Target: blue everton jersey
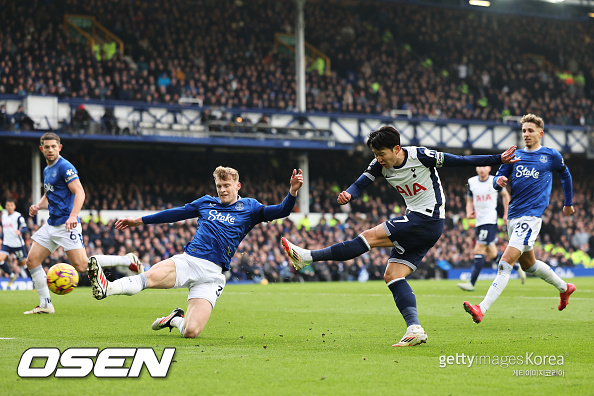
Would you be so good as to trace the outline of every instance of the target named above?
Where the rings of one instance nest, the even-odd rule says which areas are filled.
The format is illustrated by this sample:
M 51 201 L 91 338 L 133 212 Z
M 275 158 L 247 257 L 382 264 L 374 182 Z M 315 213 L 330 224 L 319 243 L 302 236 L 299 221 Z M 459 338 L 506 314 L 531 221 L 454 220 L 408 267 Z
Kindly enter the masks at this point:
M 509 205 L 508 220 L 524 216 L 531 216 L 542 217 L 544 211 L 549 205 L 552 186 L 553 171 L 559 172 L 565 169 L 564 161 L 560 153 L 554 149 L 542 146 L 532 151 L 524 149 L 517 150 L 516 155 L 521 161 L 511 164 L 503 164 L 496 175 L 495 180 L 500 176 L 507 176 L 508 184 L 511 188 L 511 200 Z
M 46 166 L 43 172 L 44 180 L 44 187 L 48 203 L 48 207 L 50 215 L 48 220 L 48 224 L 55 226 L 64 224 L 70 215 L 73 206 L 74 198 L 74 194 L 68 189 L 68 184 L 74 180 L 78 179 L 78 173 L 75 167 L 68 161 L 61 156 L 54 164 Z
M 207 260 L 219 265 L 228 271 L 230 262 L 242 240 L 254 226 L 263 221 L 261 210 L 264 206 L 256 200 L 251 198 L 241 198 L 232 205 L 224 205 L 220 203 L 221 199 L 206 195 L 190 203 L 185 205 L 185 211 L 192 212 L 197 219 L 197 230 L 194 237 L 185 247 L 185 252 L 190 255 Z

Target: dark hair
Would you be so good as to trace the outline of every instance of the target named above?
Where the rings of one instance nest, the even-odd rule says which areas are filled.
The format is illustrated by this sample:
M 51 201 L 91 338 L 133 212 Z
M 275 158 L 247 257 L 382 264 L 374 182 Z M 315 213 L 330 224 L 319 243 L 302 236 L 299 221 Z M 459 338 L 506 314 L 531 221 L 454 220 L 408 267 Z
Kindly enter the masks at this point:
M 6 203 L 10 202 L 15 203 L 16 203 L 14 198 L 10 197 L 6 198 Z
M 370 134 L 367 140 L 367 146 L 371 149 L 380 150 L 384 148 L 391 149 L 395 147 L 400 145 L 400 134 L 398 130 L 391 126 L 384 126 Z
M 48 140 L 53 140 L 57 141 L 58 145 L 60 144 L 60 137 L 56 134 L 52 132 L 46 132 L 40 139 L 40 145 L 43 146 L 45 141 Z

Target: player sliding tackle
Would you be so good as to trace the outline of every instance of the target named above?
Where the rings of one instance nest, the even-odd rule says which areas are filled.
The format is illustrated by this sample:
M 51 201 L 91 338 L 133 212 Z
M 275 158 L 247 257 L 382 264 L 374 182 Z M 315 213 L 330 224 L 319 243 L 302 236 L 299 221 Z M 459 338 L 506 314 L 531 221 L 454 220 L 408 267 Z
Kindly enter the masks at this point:
M 176 255 L 155 265 L 148 272 L 135 276 L 123 278 L 112 282 L 107 281 L 99 264 L 93 255 L 89 261 L 89 278 L 91 282 L 93 295 L 97 300 L 113 295 L 133 295 L 147 288 L 166 289 L 187 287 L 189 289 L 187 315 L 181 308 L 176 308 L 167 316 L 156 319 L 152 325 L 152 330 L 177 327 L 184 338 L 195 338 L 200 334 L 207 322 L 218 298 L 225 287 L 226 279 L 223 272 L 229 270 L 230 261 L 240 243 L 254 226 L 261 222 L 270 221 L 288 216 L 295 205 L 297 193 L 303 184 L 303 175 L 301 170 L 292 172 L 289 193 L 280 205 L 265 206 L 251 198 L 243 198 L 238 195 L 241 185 L 238 172 L 233 168 L 217 167 L 213 174 L 218 198 L 206 195 L 182 207 L 170 209 L 140 218 L 126 218 L 118 220 L 114 226 L 119 230 L 146 224 L 170 223 L 192 218 L 198 218 L 197 230 L 193 239 L 185 246 L 184 253 Z
M 337 202 L 342 205 L 360 196 L 363 190 L 381 175 L 404 197 L 407 208 L 405 215 L 392 219 L 365 231 L 355 239 L 344 242 L 319 250 L 307 250 L 294 245 L 282 237 L 282 244 L 296 269 L 301 269 L 315 261 L 325 261 L 330 260 L 343 261 L 352 259 L 361 255 L 376 247 L 393 247 L 385 271 L 384 278 L 407 325 L 406 333 L 400 341 L 392 346 L 414 346 L 427 341 L 427 335 L 419 322 L 415 296 L 405 277 L 415 271 L 428 251 L 438 240 L 443 233 L 445 218 L 445 198 L 437 169 L 441 167 L 484 166 L 504 163 L 509 164 L 518 161 L 515 157 L 515 145 L 500 155 L 459 156 L 430 150 L 424 147 L 400 147 L 400 133 L 392 126 L 385 126 L 371 133 L 366 143 L 375 157 L 366 170 L 347 190 L 340 193 Z
M 518 151 L 522 160 L 520 164 L 512 164 L 502 165 L 492 183 L 497 190 L 505 188 L 509 182 L 511 189 L 511 200 L 509 205 L 508 226 L 509 243 L 498 265 L 498 274 L 480 305 L 473 305 L 468 302 L 463 303 L 464 309 L 472 316 L 474 323 L 480 323 L 485 313 L 496 300 L 505 288 L 509 279 L 512 264 L 518 261 L 524 271 L 539 277 L 559 290 L 560 294 L 559 312 L 565 308 L 572 293 L 576 290 L 575 286 L 562 280 L 546 263 L 535 258 L 533 248 L 542 225 L 542 214 L 549 204 L 552 187 L 552 175 L 554 170 L 560 176 L 564 197 L 563 213 L 566 217 L 572 215 L 575 211 L 572 205 L 572 177 L 561 155 L 554 149 L 541 146 L 541 140 L 544 134 L 544 119 L 528 113 L 521 120 L 525 148 Z

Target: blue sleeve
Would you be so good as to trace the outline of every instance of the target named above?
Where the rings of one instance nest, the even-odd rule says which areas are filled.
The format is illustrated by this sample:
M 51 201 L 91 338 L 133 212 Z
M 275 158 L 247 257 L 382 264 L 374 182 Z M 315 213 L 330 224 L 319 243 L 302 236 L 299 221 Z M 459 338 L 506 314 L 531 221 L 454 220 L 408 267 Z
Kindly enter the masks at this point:
M 417 155 L 420 162 L 427 167 L 452 167 L 475 166 L 484 166 L 497 165 L 501 164 L 501 155 L 478 155 L 460 156 L 447 153 L 439 152 L 422 147 L 418 147 L 417 150 Z
M 473 195 L 472 191 L 470 187 L 470 183 L 468 181 L 467 184 L 467 197 L 472 199 Z
M 572 182 L 572 177 L 568 169 L 565 164 L 562 156 L 557 150 L 553 150 L 552 157 L 553 155 L 553 169 L 557 171 L 559 175 L 561 182 L 562 187 L 564 194 L 564 206 L 572 206 L 573 193 Z
M 183 207 L 174 208 L 165 210 L 154 214 L 143 216 L 142 220 L 144 224 L 153 224 L 172 223 L 190 218 L 194 218 L 199 216 L 199 212 L 198 208 L 202 198 L 195 201 L 187 204 Z
M 512 164 L 502 164 L 499 169 L 497 173 L 494 177 L 492 182 L 493 186 L 496 191 L 500 191 L 503 189 L 497 183 L 497 181 L 500 176 L 504 176 L 508 178 L 511 174 L 513 166 Z
M 351 195 L 351 199 L 355 199 L 358 198 L 366 187 L 373 183 L 378 176 L 382 175 L 382 166 L 375 158 L 370 164 L 366 170 L 346 191 Z
M 66 161 L 61 164 L 60 171 L 62 176 L 66 184 L 68 184 L 74 180 L 79 178 L 78 173 L 76 169 L 70 162 Z
M 572 177 L 568 168 L 565 165 L 562 170 L 558 171 L 560 178 L 562 187 L 564 194 L 564 206 L 572 206 L 573 193 L 572 184 Z
M 296 202 L 296 198 L 289 193 L 288 193 L 283 202 L 277 205 L 263 206 L 261 210 L 262 210 L 262 215 L 263 221 L 269 221 L 281 218 L 287 217 L 291 212 L 294 207 Z

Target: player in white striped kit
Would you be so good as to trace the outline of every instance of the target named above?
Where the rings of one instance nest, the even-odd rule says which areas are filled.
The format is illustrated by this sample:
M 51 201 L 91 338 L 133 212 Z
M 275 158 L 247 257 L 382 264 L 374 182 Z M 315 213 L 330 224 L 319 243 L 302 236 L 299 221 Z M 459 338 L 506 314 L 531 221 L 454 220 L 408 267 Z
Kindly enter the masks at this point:
M 502 197 L 504 211 L 503 218 L 506 223 L 510 198 L 509 192 L 504 188 L 499 192 L 493 188 L 493 176 L 489 174 L 491 170 L 490 166 L 476 167 L 477 175 L 468 179 L 468 186 L 466 210 L 466 214 L 467 218 L 476 218 L 475 229 L 477 240 L 474 249 L 474 258 L 473 269 L 470 282 L 462 283 L 458 283 L 458 287 L 466 291 L 474 291 L 476 282 L 486 259 L 494 260 L 497 264 L 502 253 L 498 253 L 496 246 L 498 226 L 497 225 L 498 216 L 497 211 L 497 198 L 500 193 Z M 525 273 L 517 263 L 513 267 L 517 270 L 523 284 L 526 277 Z
M 14 254 L 18 261 L 20 266 L 25 267 L 27 259 L 27 252 L 24 240 L 22 235 L 29 232 L 25 221 L 21 214 L 16 209 L 16 205 L 14 199 L 8 198 L 6 201 L 6 210 L 2 214 L 2 228 L 3 232 L 2 241 L 2 245 L 0 249 L 0 266 L 9 276 L 9 287 L 16 279 L 18 274 L 12 271 L 9 264 L 4 261 L 10 257 L 10 254 Z
M 345 204 L 361 195 L 363 189 L 371 184 L 377 177 L 382 176 L 403 196 L 407 206 L 406 214 L 390 220 L 363 232 L 357 238 L 318 250 L 308 250 L 297 246 L 282 237 L 282 244 L 296 269 L 301 269 L 315 261 L 324 261 L 328 260 L 345 261 L 360 256 L 375 247 L 393 247 L 385 272 L 384 278 L 407 325 L 407 331 L 400 341 L 392 346 L 396 347 L 416 345 L 427 342 L 427 336 L 418 319 L 415 296 L 405 277 L 415 271 L 425 255 L 442 235 L 445 221 L 445 198 L 437 168 L 442 167 L 473 166 L 517 162 L 514 158 L 515 146 L 500 155 L 458 156 L 414 146 L 400 147 L 400 133 L 394 127 L 385 126 L 370 134 L 366 144 L 373 151 L 375 158 L 364 173 L 347 190 L 340 193 L 337 200 L 339 204 Z

